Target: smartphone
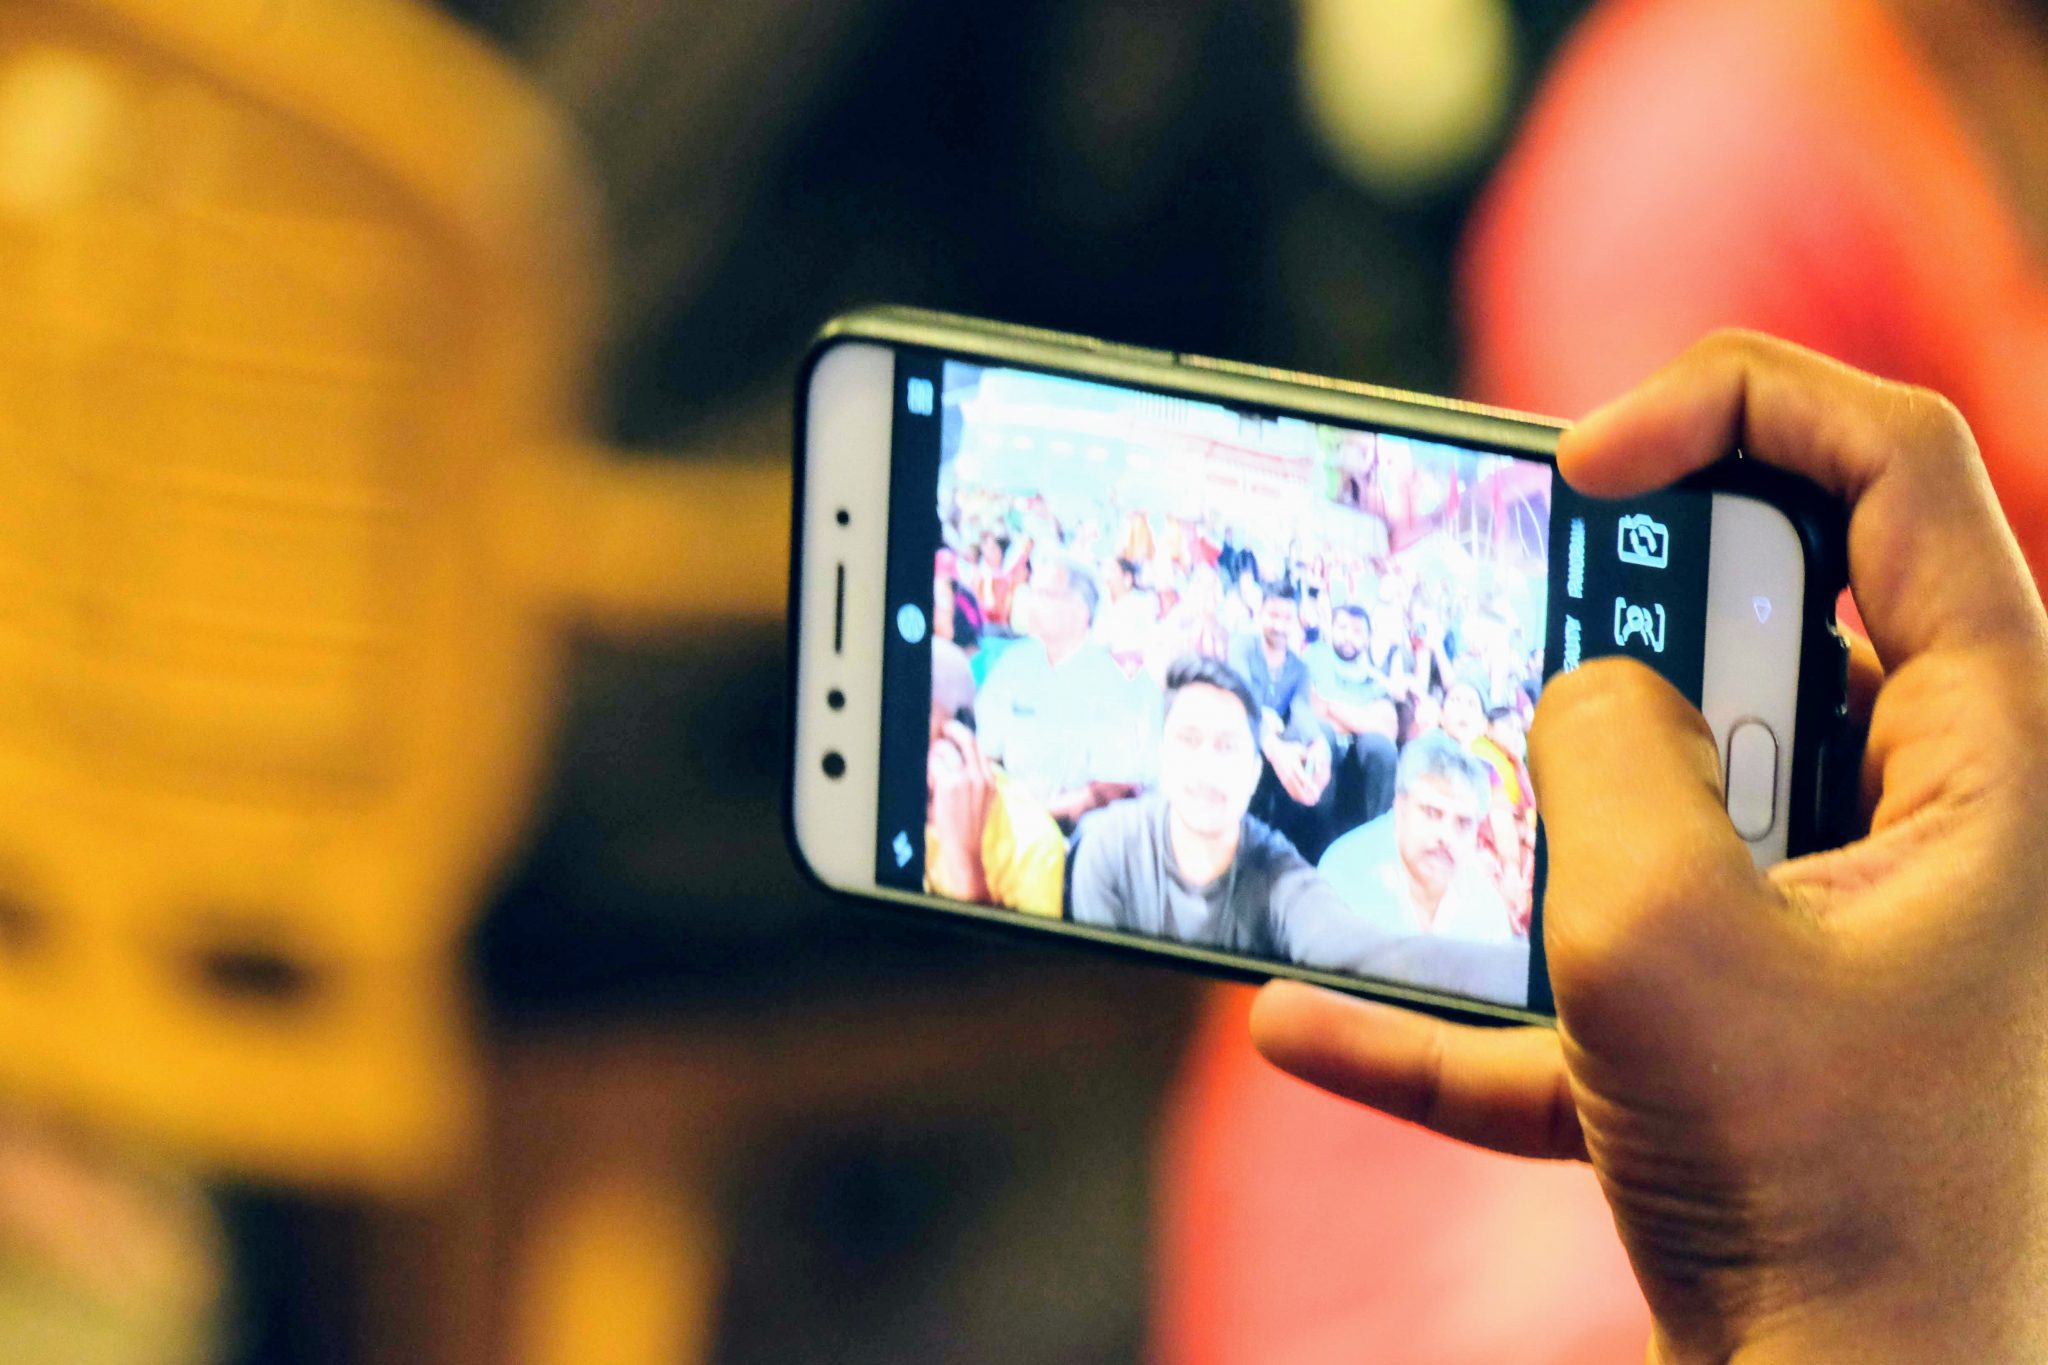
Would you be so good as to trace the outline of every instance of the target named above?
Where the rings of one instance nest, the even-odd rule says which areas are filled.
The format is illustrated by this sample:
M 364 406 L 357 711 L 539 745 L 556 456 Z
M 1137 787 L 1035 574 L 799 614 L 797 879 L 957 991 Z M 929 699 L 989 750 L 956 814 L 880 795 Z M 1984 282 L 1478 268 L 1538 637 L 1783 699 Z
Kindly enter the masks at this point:
M 915 310 L 879 308 L 838 318 L 823 330 L 800 372 L 792 584 L 791 838 L 802 865 L 831 890 L 1156 955 L 1239 977 L 1293 976 L 1457 1017 L 1519 1023 L 1554 1017 L 1542 947 L 1544 845 L 1524 745 L 1544 681 L 1603 654 L 1643 660 L 1701 708 L 1720 746 L 1730 818 L 1761 865 L 1822 844 L 1831 830 L 1827 755 L 1843 709 L 1847 652 L 1833 622 L 1845 576 L 1840 512 L 1812 486 L 1736 455 L 1675 488 L 1616 503 L 1579 496 L 1553 470 L 1558 422 L 1470 404 Z

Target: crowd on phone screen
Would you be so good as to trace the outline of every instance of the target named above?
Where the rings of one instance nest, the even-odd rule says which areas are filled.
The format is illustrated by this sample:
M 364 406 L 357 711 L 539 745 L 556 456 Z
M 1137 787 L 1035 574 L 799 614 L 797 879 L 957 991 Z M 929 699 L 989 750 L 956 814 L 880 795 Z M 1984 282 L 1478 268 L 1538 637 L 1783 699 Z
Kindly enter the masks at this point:
M 962 489 L 944 510 L 945 544 L 936 557 L 926 885 L 935 894 L 1194 944 L 1519 1003 L 1525 995 L 1536 817 L 1523 746 L 1540 678 L 1540 646 L 1506 600 L 1396 561 L 1300 543 L 1253 547 L 1224 525 L 1108 509 L 1064 520 L 1041 499 Z

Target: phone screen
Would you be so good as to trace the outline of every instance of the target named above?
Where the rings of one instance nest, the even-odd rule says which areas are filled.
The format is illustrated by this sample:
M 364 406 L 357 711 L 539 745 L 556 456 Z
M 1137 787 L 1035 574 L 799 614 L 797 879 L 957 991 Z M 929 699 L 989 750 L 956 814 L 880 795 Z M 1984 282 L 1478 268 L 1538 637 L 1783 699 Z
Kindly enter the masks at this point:
M 1549 1013 L 1541 947 L 1541 838 L 1525 752 L 1529 722 L 1546 677 L 1605 653 L 1647 661 L 1699 703 L 1712 495 L 1678 490 L 1615 504 L 1576 496 L 1543 460 L 1436 439 L 905 348 L 896 360 L 877 864 L 879 884 L 1135 936 Z

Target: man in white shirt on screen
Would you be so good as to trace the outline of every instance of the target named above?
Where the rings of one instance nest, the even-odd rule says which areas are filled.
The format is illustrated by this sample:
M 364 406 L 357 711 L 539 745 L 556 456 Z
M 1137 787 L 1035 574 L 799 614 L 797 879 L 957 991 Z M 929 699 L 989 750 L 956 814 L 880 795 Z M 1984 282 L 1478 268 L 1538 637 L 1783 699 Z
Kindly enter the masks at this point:
M 981 749 L 1070 830 L 1082 814 L 1132 793 L 1151 781 L 1157 746 L 1159 695 L 1148 678 L 1129 679 L 1106 647 L 1090 637 L 1099 602 L 1096 579 L 1080 561 L 1057 551 L 1034 554 L 1030 581 L 1021 594 L 1013 620 L 1027 636 L 1006 650 L 989 673 L 975 706 Z

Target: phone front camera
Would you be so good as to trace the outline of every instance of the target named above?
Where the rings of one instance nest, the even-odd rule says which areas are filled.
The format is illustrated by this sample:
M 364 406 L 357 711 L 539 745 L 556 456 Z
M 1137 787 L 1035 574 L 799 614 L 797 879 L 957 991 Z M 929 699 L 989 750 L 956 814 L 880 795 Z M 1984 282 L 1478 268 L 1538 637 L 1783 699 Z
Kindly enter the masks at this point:
M 822 761 L 822 768 L 826 776 L 833 779 L 839 778 L 844 774 L 846 765 L 842 755 L 835 751 L 824 755 Z
M 835 520 L 839 526 L 844 527 L 849 525 L 851 520 L 849 511 L 843 508 L 836 512 Z

